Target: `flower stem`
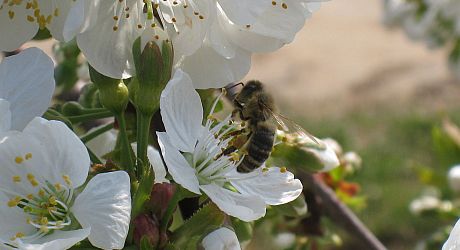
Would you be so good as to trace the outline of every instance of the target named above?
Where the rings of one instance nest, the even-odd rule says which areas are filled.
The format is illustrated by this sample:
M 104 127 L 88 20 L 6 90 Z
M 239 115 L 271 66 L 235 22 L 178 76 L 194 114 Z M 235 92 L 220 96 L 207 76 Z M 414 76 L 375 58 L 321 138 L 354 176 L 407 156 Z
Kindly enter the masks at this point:
M 135 166 L 132 150 L 127 134 L 126 121 L 125 122 L 124 112 L 120 112 L 120 113 L 115 115 L 116 118 L 118 122 L 119 128 L 119 135 L 121 142 L 121 163 L 124 167 L 123 168 L 130 174 L 132 174 Z
M 106 110 L 98 112 L 92 113 L 77 116 L 73 116 L 67 117 L 70 122 L 75 123 L 83 122 L 93 120 L 111 117 L 113 116 L 112 112 L 111 112 L 107 110 Z
M 114 128 L 114 123 L 112 122 L 93 131 L 89 133 L 88 133 L 80 138 L 82 142 L 86 143 L 98 136 L 108 131 L 113 128 Z
M 137 174 L 139 179 L 146 171 L 146 166 L 148 166 L 147 150 L 148 146 L 149 139 L 150 123 L 153 116 L 152 114 L 148 115 L 138 111 L 137 116 L 137 160 L 138 158 L 137 167 Z

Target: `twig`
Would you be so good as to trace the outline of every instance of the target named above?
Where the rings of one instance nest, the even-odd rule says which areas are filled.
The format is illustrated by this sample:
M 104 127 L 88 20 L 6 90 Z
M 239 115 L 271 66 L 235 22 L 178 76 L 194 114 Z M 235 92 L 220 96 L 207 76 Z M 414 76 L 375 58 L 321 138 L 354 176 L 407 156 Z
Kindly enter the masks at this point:
M 299 176 L 303 184 L 308 186 L 312 189 L 314 193 L 320 197 L 324 207 L 326 215 L 332 219 L 336 223 L 345 229 L 349 234 L 357 239 L 363 245 L 363 249 L 376 250 L 385 250 L 386 248 L 364 224 L 360 220 L 351 210 L 338 199 L 333 191 L 321 181 L 317 179 L 314 175 L 307 173 L 298 173 Z

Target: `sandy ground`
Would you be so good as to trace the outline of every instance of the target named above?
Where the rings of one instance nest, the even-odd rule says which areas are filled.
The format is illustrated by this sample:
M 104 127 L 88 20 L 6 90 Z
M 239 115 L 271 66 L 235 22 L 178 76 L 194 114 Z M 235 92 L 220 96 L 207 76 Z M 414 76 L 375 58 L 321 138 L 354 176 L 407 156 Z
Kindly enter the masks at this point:
M 456 84 L 448 71 L 445 52 L 441 50 L 431 52 L 422 44 L 412 42 L 399 30 L 387 30 L 381 23 L 381 2 L 376 0 L 334 0 L 324 4 L 320 10 L 309 21 L 293 42 L 275 53 L 255 56 L 252 69 L 247 79 L 258 79 L 267 83 L 276 95 L 286 112 L 301 113 L 310 116 L 323 116 L 338 115 L 384 105 L 393 108 L 416 106 L 423 109 L 442 109 L 452 104 L 460 93 L 460 84 Z

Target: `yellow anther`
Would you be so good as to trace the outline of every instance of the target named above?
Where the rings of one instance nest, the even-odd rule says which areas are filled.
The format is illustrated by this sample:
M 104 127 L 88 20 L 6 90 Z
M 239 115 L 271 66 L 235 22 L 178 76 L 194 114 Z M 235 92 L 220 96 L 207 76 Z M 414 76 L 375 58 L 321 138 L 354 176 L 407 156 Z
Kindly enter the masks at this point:
M 230 154 L 231 157 L 233 161 L 239 161 L 240 159 L 240 155 L 238 153 L 234 152 Z
M 55 206 L 56 205 L 57 205 L 56 197 L 52 196 L 50 197 L 49 198 L 49 202 L 50 204 Z
M 35 22 L 35 18 L 29 15 L 28 14 L 27 19 L 29 22 Z
M 21 197 L 17 196 L 16 197 L 8 201 L 7 205 L 10 207 L 16 207 L 19 203 L 21 201 Z
M 63 175 L 63 177 L 62 175 L 63 179 L 68 186 L 71 186 L 72 184 L 72 183 L 69 176 L 67 175 Z
M 17 182 L 16 183 L 21 181 L 21 177 L 19 176 L 13 176 L 12 178 L 13 182 Z
M 34 195 L 33 194 L 29 194 L 26 196 L 28 200 L 32 200 L 34 197 Z
M 55 187 L 57 191 L 61 191 L 62 189 L 62 185 L 59 183 L 57 183 L 53 186 Z
M 38 192 L 38 195 L 41 197 L 45 196 L 45 191 L 42 189 L 41 188 Z
M 11 11 L 8 11 L 9 18 L 12 19 L 14 18 L 15 14 L 15 12 L 10 10 Z
M 32 186 L 35 187 L 39 185 L 38 181 L 36 180 L 34 175 L 29 173 L 28 175 L 27 173 L 27 178 Z
M 280 170 L 281 173 L 286 173 L 287 172 L 287 168 L 285 167 L 281 167 Z
M 56 17 L 58 17 L 60 14 L 59 10 L 57 7 L 54 11 L 53 15 Z
M 263 173 L 268 172 L 269 169 L 266 167 L 265 166 L 262 170 Z
M 19 164 L 23 162 L 24 160 L 21 156 L 17 156 L 14 160 L 17 164 Z
M 49 228 L 46 226 L 44 225 L 40 227 L 40 231 L 43 233 L 47 234 L 49 232 Z
M 288 7 L 286 3 L 282 3 L 282 5 L 281 5 L 283 9 L 287 9 Z
M 28 153 L 25 155 L 25 159 L 28 160 L 30 160 L 32 157 L 33 156 L 32 153 Z
M 40 224 L 43 225 L 47 225 L 48 223 L 48 218 L 46 217 L 41 217 L 40 220 Z

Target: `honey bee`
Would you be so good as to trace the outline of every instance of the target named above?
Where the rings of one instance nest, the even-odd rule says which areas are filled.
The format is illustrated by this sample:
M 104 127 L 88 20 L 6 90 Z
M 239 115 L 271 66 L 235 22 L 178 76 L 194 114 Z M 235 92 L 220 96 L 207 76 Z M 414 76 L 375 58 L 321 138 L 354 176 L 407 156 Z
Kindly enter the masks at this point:
M 299 136 L 307 136 L 317 143 L 315 138 L 294 122 L 275 112 L 276 108 L 272 95 L 265 90 L 263 84 L 258 81 L 249 81 L 234 98 L 233 102 L 235 107 L 234 114 L 238 114 L 241 120 L 246 121 L 249 132 L 247 136 L 247 141 L 242 148 L 246 151 L 245 157 L 237 167 L 237 171 L 243 173 L 248 173 L 261 166 L 269 157 L 274 145 L 275 135 L 278 128 L 291 134 L 296 134 Z

